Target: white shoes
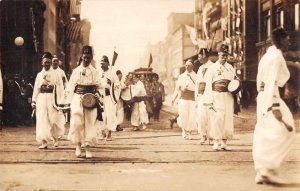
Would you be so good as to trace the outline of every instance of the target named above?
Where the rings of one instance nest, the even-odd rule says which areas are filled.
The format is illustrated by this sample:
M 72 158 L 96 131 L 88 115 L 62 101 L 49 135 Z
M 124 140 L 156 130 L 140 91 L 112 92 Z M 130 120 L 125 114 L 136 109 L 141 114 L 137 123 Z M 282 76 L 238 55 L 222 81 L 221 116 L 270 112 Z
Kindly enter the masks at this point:
M 80 157 L 81 153 L 81 144 L 78 144 L 76 147 L 75 153 L 76 157 Z
M 219 148 L 219 144 L 218 140 L 213 140 L 213 145 L 212 149 L 215 151 L 217 151 Z
M 86 146 L 86 158 L 92 158 L 92 154 L 90 150 L 90 146 Z
M 142 129 L 146 129 L 148 127 L 144 124 L 143 123 Z
M 42 149 L 47 149 L 47 142 L 46 141 L 42 141 L 42 145 L 41 145 L 37 148 Z
M 270 170 L 266 171 L 268 172 L 260 173 L 258 172 L 255 178 L 255 183 L 258 184 L 268 184 L 277 186 L 284 185 L 285 183 L 280 177 L 279 179 L 277 172 Z
M 200 139 L 200 143 L 201 145 L 204 144 L 207 139 L 206 136 L 204 136 Z
M 58 147 L 59 143 L 58 145 L 58 139 L 53 138 L 52 142 L 53 142 L 54 147 Z
M 221 143 L 221 149 L 225 150 L 226 151 L 231 151 L 231 148 L 229 147 L 228 146 L 226 143 L 227 140 L 222 140 Z

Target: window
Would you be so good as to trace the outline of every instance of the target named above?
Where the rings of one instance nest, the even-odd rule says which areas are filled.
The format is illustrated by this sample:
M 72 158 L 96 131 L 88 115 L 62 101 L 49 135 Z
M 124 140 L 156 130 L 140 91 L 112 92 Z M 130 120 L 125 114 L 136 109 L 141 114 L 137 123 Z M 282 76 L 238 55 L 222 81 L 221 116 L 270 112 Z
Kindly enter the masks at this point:
M 262 40 L 266 40 L 269 36 L 270 38 L 271 28 L 271 17 L 270 17 L 271 15 L 270 10 L 267 10 L 263 12 L 262 15 L 261 20 L 262 18 L 261 26 L 262 24 L 261 29 L 262 32 L 261 35 Z
M 274 27 L 284 27 L 284 13 L 283 9 L 281 5 L 277 5 L 274 7 L 275 13 L 275 20 L 276 26 Z
M 299 31 L 299 16 L 300 18 L 299 11 L 299 3 L 296 3 L 295 6 L 295 30 L 298 31 Z

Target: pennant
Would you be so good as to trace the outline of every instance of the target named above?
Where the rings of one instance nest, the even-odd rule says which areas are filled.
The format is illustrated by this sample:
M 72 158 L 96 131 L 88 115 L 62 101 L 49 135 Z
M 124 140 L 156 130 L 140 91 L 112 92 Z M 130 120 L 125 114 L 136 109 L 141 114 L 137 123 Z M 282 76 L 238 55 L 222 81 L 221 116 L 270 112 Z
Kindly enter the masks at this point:
M 114 50 L 112 61 L 112 65 L 113 67 L 118 56 L 118 53 L 115 51 Z
M 152 55 L 150 52 L 149 64 L 148 62 L 148 67 L 149 69 L 151 65 L 153 60 Z

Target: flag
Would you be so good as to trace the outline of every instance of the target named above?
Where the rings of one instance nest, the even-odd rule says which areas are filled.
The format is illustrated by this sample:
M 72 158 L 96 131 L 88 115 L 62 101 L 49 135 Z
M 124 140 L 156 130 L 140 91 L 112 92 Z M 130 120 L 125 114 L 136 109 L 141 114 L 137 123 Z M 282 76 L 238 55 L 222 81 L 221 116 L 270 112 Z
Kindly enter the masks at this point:
M 113 67 L 118 56 L 118 53 L 115 51 L 114 50 L 112 61 L 112 65 Z
M 149 69 L 151 65 L 153 60 L 152 55 L 150 52 L 149 64 L 148 62 L 148 67 Z
M 187 25 L 185 25 L 187 31 L 193 44 L 196 45 L 197 45 L 197 32 L 195 28 Z

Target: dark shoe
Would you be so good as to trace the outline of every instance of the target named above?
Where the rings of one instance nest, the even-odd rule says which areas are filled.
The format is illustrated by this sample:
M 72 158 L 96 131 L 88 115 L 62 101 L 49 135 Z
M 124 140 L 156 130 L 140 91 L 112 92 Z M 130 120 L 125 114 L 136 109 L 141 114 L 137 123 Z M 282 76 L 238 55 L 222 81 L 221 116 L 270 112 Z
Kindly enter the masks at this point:
M 116 131 L 123 131 L 123 129 L 119 124 L 116 129 Z

